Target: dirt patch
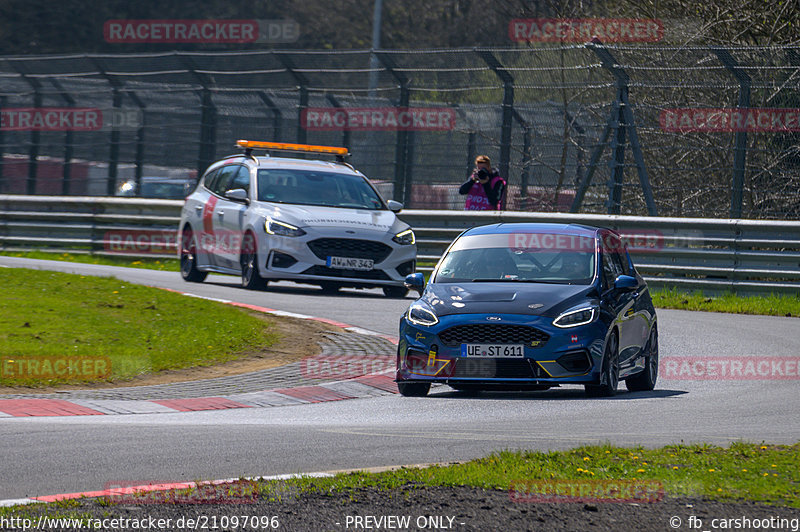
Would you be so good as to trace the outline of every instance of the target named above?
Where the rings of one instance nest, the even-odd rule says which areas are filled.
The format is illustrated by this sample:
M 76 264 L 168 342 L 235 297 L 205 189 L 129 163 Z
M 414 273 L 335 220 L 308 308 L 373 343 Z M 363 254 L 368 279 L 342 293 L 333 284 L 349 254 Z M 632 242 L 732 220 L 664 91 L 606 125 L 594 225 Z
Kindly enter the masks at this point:
M 599 504 L 576 503 L 554 504 L 523 504 L 511 502 L 508 491 L 465 487 L 423 487 L 410 484 L 395 489 L 358 488 L 340 492 L 298 492 L 289 487 L 282 496 L 256 500 L 245 504 L 232 499 L 225 505 L 224 495 L 216 500 L 223 504 L 203 504 L 206 491 L 194 492 L 199 504 L 178 504 L 106 505 L 92 499 L 79 500 L 70 511 L 88 514 L 91 518 L 172 519 L 163 530 L 186 530 L 190 525 L 178 526 L 179 520 L 193 519 L 200 522 L 214 518 L 228 524 L 239 518 L 238 530 L 244 530 L 241 524 L 245 518 L 250 529 L 270 530 L 269 522 L 282 531 L 351 530 L 379 530 L 426 531 L 435 530 L 472 531 L 621 531 L 710 530 L 714 519 L 728 519 L 717 523 L 715 530 L 792 530 L 791 519 L 796 523 L 798 509 L 784 506 L 771 506 L 744 500 L 714 501 L 698 498 L 668 498 L 652 504 Z M 37 516 L 55 512 L 42 504 L 16 510 L 14 515 L 32 518 L 35 524 Z M 733 524 L 733 519 L 742 519 L 738 526 Z M 770 519 L 773 527 L 765 525 Z
M 18 387 L 0 386 L 0 394 L 39 394 L 82 389 L 103 389 L 176 383 L 237 375 L 281 366 L 320 354 L 322 350 L 320 344 L 325 338 L 326 333 L 343 331 L 339 328 L 319 321 L 256 313 L 251 314 L 268 324 L 280 338 L 276 344 L 260 351 L 245 352 L 235 360 L 219 364 L 175 370 L 167 370 L 130 379 L 111 382 L 66 384 L 48 387 Z

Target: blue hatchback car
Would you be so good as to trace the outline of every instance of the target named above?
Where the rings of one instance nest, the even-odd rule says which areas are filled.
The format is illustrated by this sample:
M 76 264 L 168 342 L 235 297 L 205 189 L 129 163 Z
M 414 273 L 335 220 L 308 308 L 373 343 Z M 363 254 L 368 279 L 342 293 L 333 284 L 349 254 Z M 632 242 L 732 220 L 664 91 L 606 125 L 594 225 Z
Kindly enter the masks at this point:
M 403 396 L 425 396 L 433 383 L 443 383 L 457 390 L 539 390 L 566 384 L 584 385 L 589 396 L 614 396 L 621 379 L 630 391 L 646 391 L 655 388 L 658 370 L 658 343 L 657 318 L 646 283 L 636 271 L 620 235 L 612 230 L 573 224 L 505 223 L 473 228 L 462 233 L 450 245 L 432 273 L 427 286 L 421 272 L 407 276 L 405 285 L 422 293 L 401 318 L 397 362 L 396 381 Z

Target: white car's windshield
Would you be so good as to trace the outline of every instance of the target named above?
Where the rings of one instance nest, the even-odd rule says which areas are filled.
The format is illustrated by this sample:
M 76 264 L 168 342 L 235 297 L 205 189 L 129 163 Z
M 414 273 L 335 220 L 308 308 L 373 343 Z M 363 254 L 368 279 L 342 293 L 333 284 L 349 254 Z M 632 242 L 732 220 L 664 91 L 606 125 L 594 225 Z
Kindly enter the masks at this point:
M 533 282 L 563 284 L 588 284 L 592 282 L 595 272 L 595 239 L 577 236 L 536 233 L 520 234 L 500 234 L 467 236 L 459 239 L 444 258 L 435 279 L 436 283 L 467 282 Z
M 258 174 L 258 200 L 270 202 L 376 210 L 384 208 L 383 202 L 374 190 L 360 176 L 329 172 L 285 169 L 259 169 Z

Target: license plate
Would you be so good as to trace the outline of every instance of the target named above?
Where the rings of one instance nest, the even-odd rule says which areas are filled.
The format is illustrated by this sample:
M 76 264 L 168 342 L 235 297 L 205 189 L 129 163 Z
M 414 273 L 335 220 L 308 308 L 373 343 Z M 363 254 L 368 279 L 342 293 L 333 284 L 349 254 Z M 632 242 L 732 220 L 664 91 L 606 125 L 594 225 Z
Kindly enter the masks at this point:
M 461 353 L 462 357 L 484 358 L 524 358 L 524 344 L 505 344 L 501 345 L 485 344 L 461 344 Z
M 328 256 L 326 262 L 327 266 L 336 269 L 343 269 L 363 271 L 369 271 L 373 269 L 374 261 L 370 259 L 340 257 Z

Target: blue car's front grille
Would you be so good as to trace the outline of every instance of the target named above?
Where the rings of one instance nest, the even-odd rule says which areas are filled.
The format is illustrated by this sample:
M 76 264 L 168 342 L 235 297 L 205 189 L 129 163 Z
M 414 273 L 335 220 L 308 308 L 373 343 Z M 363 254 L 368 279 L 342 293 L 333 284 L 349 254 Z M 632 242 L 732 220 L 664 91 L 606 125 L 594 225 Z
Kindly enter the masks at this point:
M 532 363 L 525 359 L 457 359 L 455 370 L 451 378 L 540 378 L 545 376 L 536 364 Z
M 541 346 L 549 340 L 549 334 L 530 326 L 498 324 L 470 324 L 451 327 L 440 333 L 439 337 L 444 344 L 450 347 L 455 347 L 465 343 L 480 344 L 519 344 Z

